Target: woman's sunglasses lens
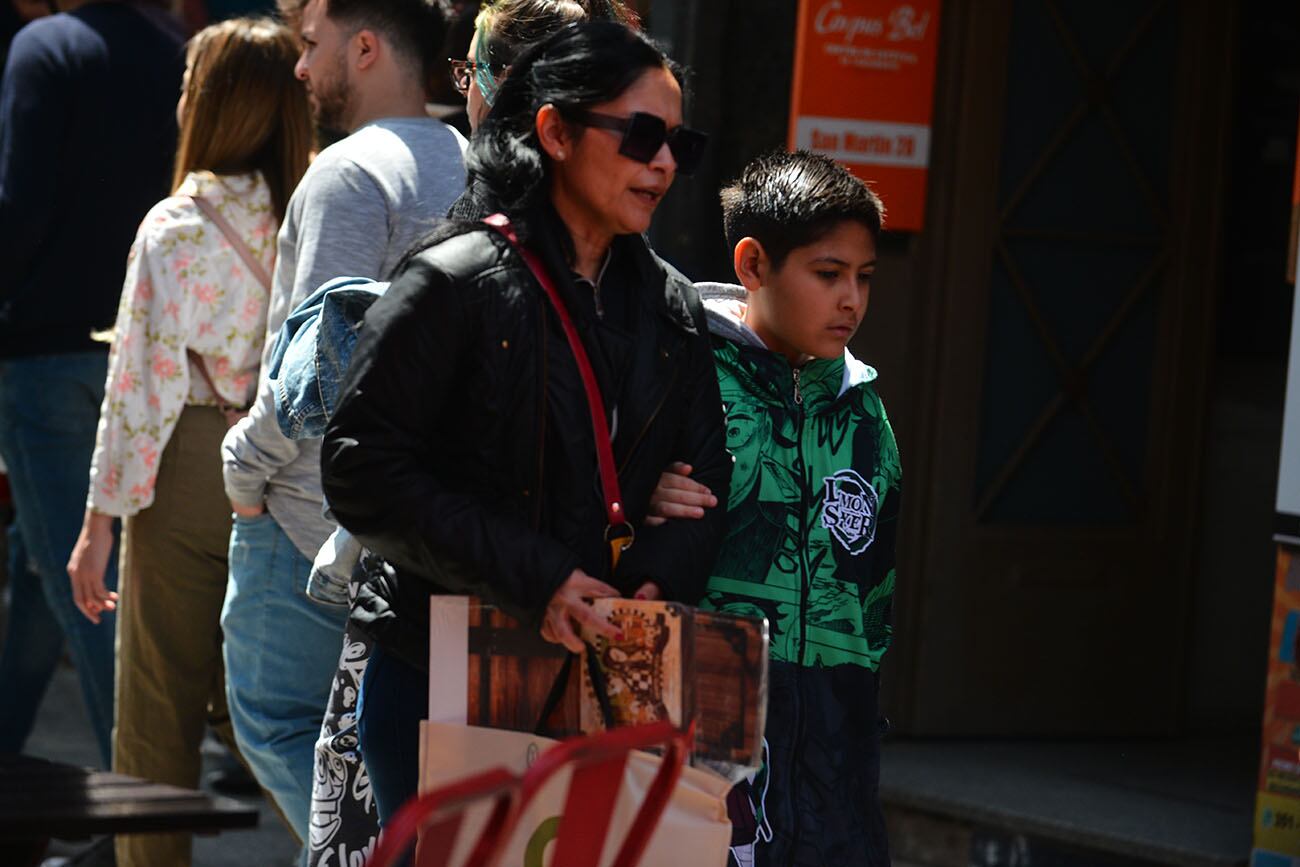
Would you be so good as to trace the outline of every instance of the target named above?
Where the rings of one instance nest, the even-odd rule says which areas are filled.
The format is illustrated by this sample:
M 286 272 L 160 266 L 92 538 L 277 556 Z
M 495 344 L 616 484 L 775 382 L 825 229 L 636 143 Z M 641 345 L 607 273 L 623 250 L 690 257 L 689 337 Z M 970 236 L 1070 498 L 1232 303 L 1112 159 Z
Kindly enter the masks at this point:
M 667 136 L 666 126 L 663 120 L 653 115 L 638 112 L 632 114 L 628 119 L 620 149 L 621 154 L 631 159 L 644 163 L 650 163 L 661 148 Z
M 669 138 L 669 146 L 675 160 L 678 172 L 685 175 L 691 175 L 699 166 L 703 158 L 707 142 L 707 135 L 699 131 L 683 127 L 678 127 Z
M 627 120 L 619 152 L 626 157 L 647 164 L 653 160 L 666 140 L 679 173 L 689 175 L 695 171 L 702 160 L 707 142 L 707 135 L 694 129 L 679 127 L 668 133 L 665 121 L 654 115 L 638 112 L 632 114 Z

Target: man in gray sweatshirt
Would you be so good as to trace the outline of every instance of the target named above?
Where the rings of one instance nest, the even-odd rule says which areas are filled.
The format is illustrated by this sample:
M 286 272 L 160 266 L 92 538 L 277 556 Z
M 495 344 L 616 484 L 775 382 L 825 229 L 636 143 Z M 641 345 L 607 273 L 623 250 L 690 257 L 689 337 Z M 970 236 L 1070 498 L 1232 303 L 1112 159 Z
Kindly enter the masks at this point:
M 303 53 L 296 72 L 307 85 L 320 125 L 352 133 L 320 153 L 292 196 L 280 234 L 263 367 L 286 315 L 324 282 L 339 275 L 385 279 L 403 255 L 440 217 L 464 188 L 463 137 L 425 114 L 425 85 L 432 46 L 442 46 L 442 20 L 435 0 L 308 0 L 302 14 Z M 236 518 L 230 546 L 230 580 L 222 618 L 228 698 L 237 741 L 261 785 L 268 790 L 303 841 L 308 841 L 315 745 L 338 661 L 348 609 L 308 599 L 305 590 L 313 559 L 334 528 L 325 514 L 320 478 L 320 440 L 287 440 L 276 422 L 273 392 L 264 377 L 250 415 L 229 431 L 222 448 L 225 484 Z

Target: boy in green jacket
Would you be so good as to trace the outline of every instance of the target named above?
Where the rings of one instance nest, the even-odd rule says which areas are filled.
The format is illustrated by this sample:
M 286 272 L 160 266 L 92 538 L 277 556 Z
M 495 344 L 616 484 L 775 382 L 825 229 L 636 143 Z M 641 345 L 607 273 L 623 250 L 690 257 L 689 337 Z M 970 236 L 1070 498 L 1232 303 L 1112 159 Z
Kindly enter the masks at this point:
M 740 864 L 885 867 L 890 857 L 877 793 L 881 723 L 877 705 L 877 671 L 890 641 L 901 470 L 895 440 L 874 384 L 876 372 L 853 357 L 846 347 L 866 313 L 882 216 L 881 200 L 863 183 L 827 157 L 797 151 L 759 157 L 721 194 L 726 232 L 740 285 L 698 284 L 707 311 L 726 417 L 728 449 L 735 459 L 728 510 L 728 533 L 700 607 L 769 619 L 772 640 L 765 765 L 751 785 L 755 840 L 732 850 Z M 676 464 L 679 474 L 665 474 L 651 510 L 660 518 L 698 517 L 713 503 L 711 493 L 687 478 L 690 468 Z

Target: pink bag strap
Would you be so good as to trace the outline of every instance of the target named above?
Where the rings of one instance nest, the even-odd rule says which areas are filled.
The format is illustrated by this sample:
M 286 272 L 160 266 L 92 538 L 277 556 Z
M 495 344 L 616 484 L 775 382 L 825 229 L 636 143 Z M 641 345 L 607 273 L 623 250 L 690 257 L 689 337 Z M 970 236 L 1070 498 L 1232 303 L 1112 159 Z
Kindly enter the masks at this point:
M 246 412 L 248 408 L 229 403 L 222 396 L 208 370 L 203 356 L 194 350 L 186 348 L 186 353 L 188 358 L 197 368 L 202 378 L 218 402 L 218 408 L 224 412 L 232 412 L 241 413 Z
M 211 202 L 202 196 L 193 195 L 188 197 L 209 220 L 214 223 L 246 265 L 251 273 L 269 294 L 272 289 L 272 279 L 260 262 L 257 260 L 249 246 Z

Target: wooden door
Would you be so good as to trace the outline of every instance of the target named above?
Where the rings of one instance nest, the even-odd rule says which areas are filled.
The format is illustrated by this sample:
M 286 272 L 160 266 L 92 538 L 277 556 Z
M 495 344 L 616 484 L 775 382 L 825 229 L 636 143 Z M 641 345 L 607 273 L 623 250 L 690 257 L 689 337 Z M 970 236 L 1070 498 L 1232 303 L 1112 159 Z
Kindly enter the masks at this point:
M 932 224 L 919 248 L 934 263 L 921 282 L 917 331 L 918 436 L 904 459 L 908 527 L 900 603 L 899 654 L 890 673 L 894 711 L 907 732 L 943 734 L 1133 734 L 1171 731 L 1180 715 L 1208 346 L 1210 295 L 1215 264 L 1230 15 L 1210 0 L 993 0 L 945 6 L 944 58 L 931 197 Z

